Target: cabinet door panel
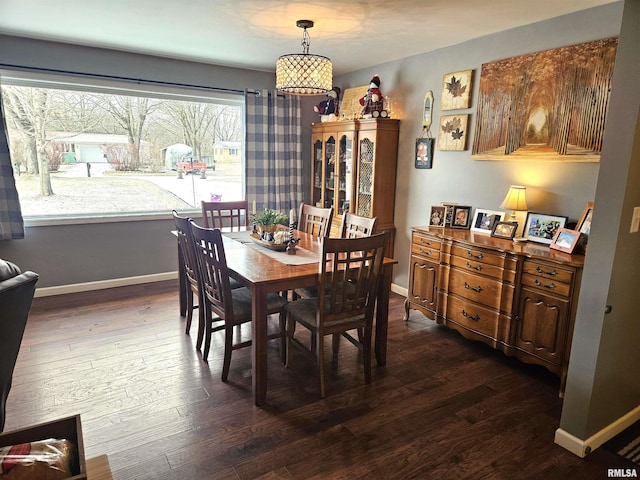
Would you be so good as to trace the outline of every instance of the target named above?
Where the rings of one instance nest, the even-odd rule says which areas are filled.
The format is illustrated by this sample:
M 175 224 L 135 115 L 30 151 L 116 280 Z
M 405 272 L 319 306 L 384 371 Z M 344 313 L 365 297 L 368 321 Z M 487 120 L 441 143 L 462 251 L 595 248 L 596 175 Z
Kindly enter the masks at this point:
M 565 346 L 568 320 L 568 302 L 558 298 L 541 294 L 531 289 L 523 288 L 520 303 L 515 342 L 516 346 L 521 349 L 536 355 L 548 361 L 557 365 L 561 364 Z
M 431 310 L 435 311 L 436 301 L 436 291 L 438 264 L 421 258 L 412 256 L 411 261 L 411 276 L 410 287 L 411 285 L 410 297 L 411 301 Z

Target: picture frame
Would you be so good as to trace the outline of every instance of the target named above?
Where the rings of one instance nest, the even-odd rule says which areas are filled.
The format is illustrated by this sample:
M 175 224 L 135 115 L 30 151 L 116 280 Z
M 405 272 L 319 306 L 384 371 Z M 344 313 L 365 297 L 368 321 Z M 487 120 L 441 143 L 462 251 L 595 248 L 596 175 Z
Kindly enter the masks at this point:
M 451 228 L 469 229 L 472 220 L 471 215 L 472 206 L 463 206 L 455 205 L 452 219 Z
M 453 217 L 454 213 L 454 208 L 458 205 L 457 203 L 449 202 L 442 202 L 441 205 L 445 207 L 445 226 L 450 227 L 451 227 Z
M 518 226 L 518 222 L 512 222 L 496 221 L 493 226 L 491 233 L 491 237 L 500 238 L 509 240 L 513 239 Z
M 582 234 L 576 230 L 572 230 L 565 228 L 558 228 L 550 245 L 550 248 L 564 252 L 569 254 L 573 253 L 574 250 L 579 241 Z
M 565 216 L 558 216 L 532 212 L 528 212 L 523 233 L 523 237 L 530 241 L 550 245 L 552 242 L 556 232 L 560 228 L 564 228 L 568 218 Z
M 493 230 L 494 225 L 498 222 L 502 222 L 505 218 L 505 212 L 483 209 L 476 209 L 475 211 L 470 230 L 473 232 L 486 235 L 491 235 Z
M 470 96 L 472 89 L 472 78 L 473 70 L 466 70 L 445 74 L 443 78 L 441 104 L 441 110 L 446 110 L 465 109 L 470 107 Z
M 440 121 L 438 137 L 438 150 L 445 151 L 462 151 L 466 149 L 469 114 L 463 114 L 461 115 L 445 115 L 440 117 Z
M 583 235 L 587 236 L 590 234 L 591 220 L 594 206 L 594 202 L 587 202 L 581 215 L 576 225 L 576 230 L 578 231 Z
M 433 138 L 416 138 L 415 169 L 432 169 L 433 147 Z
M 429 222 L 429 226 L 440 227 L 445 227 L 445 217 L 446 215 L 444 206 L 431 206 L 428 222 Z

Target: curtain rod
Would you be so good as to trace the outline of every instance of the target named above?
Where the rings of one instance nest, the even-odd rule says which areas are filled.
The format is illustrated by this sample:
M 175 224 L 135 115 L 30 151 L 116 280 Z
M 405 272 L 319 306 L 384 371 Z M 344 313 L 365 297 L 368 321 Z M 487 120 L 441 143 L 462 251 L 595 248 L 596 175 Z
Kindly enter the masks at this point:
M 86 73 L 55 69 L 17 65 L 0 63 L 0 68 L 12 70 L 30 71 L 39 73 L 60 74 L 86 78 L 113 80 L 131 82 L 139 84 L 143 84 L 163 86 L 182 87 L 218 92 L 244 94 L 245 90 L 206 86 L 191 84 L 153 80 L 141 79 L 119 76 L 102 74 Z M 260 92 L 253 90 L 248 91 L 257 94 Z

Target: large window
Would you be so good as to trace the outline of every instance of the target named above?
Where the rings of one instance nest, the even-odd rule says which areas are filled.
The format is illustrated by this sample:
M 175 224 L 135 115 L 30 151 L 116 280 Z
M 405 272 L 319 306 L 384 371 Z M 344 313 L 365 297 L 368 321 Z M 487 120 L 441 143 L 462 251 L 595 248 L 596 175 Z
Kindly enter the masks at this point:
M 3 75 L 1 91 L 8 130 L 10 149 L 22 211 L 26 219 L 167 213 L 174 209 L 182 212 L 200 208 L 200 200 L 238 200 L 243 198 L 243 96 L 205 96 L 201 92 L 165 91 L 124 87 L 85 85 L 20 78 Z

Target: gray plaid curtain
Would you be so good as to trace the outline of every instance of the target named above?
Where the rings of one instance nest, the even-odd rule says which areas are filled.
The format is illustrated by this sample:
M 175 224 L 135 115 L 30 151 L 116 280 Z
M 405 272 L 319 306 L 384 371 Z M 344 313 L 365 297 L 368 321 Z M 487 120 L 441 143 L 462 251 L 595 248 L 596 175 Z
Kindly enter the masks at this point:
M 6 125 L 4 111 L 2 103 L 2 96 L 0 93 L 0 240 L 17 239 L 24 238 L 24 224 L 17 192 L 15 184 L 14 174 L 10 158 Z
M 251 209 L 254 201 L 258 212 L 268 207 L 286 214 L 291 208 L 296 212 L 303 198 L 302 189 L 302 149 L 300 120 L 301 110 L 299 97 L 279 94 L 266 90 L 259 92 L 245 91 L 246 113 L 246 198 Z

